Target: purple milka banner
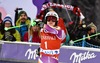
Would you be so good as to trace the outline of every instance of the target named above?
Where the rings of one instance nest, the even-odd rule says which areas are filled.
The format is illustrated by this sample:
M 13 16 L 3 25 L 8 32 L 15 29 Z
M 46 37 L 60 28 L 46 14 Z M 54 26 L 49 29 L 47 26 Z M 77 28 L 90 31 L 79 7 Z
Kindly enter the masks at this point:
M 99 61 L 100 55 L 100 50 L 99 49 L 89 48 L 80 47 L 68 46 L 63 46 L 65 47 L 61 47 L 60 51 L 59 62 L 64 63 L 95 63 L 96 60 L 96 63 L 100 63 L 100 59 Z M 38 45 L 31 45 L 33 46 L 28 45 L 16 44 L 2 44 L 1 54 L 0 58 L 10 58 L 18 60 L 34 60 L 35 56 L 34 57 L 35 53 L 34 55 L 35 48 L 36 49 L 40 46 Z M 37 61 L 37 58 L 36 59 Z
M 60 52 L 61 50 L 59 58 L 60 59 L 59 62 L 66 63 L 95 63 L 96 60 L 96 63 L 100 63 L 100 59 L 99 61 L 100 55 L 100 50 L 99 49 L 91 48 L 77 47 L 72 47 L 74 46 L 71 47 L 70 45 L 69 47 L 61 48 Z M 94 50 L 96 51 L 93 51 Z M 97 52 L 97 50 L 98 50 L 98 51 Z
M 7 58 L 21 60 L 33 60 L 35 55 L 34 50 L 40 47 L 37 45 L 32 45 L 34 46 L 30 45 L 16 44 L 2 44 L 1 54 L 1 58 Z

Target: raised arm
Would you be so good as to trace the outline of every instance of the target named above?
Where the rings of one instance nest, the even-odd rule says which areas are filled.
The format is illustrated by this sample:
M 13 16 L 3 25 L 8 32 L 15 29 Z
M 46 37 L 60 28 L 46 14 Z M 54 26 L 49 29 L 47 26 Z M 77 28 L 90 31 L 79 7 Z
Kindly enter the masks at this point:
M 43 5 L 41 9 L 41 11 L 39 15 L 37 15 L 37 18 L 42 20 L 45 13 L 44 14 L 44 10 L 46 10 L 46 9 L 51 7 L 52 8 L 60 8 L 64 9 L 64 8 L 68 10 L 71 10 L 75 15 L 79 16 L 83 15 L 80 10 L 80 8 L 75 6 L 69 5 L 58 4 L 56 3 L 49 2 L 44 4 Z

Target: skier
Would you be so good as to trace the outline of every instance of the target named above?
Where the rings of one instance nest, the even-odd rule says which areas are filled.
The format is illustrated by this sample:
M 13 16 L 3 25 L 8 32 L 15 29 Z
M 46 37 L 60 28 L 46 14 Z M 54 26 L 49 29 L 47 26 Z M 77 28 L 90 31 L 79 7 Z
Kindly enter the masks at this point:
M 57 13 L 54 11 L 50 11 L 46 13 L 48 14 L 45 15 L 45 21 L 43 22 L 45 22 L 44 26 L 41 30 L 40 35 L 41 33 L 41 39 L 40 50 L 40 54 L 39 63 L 58 63 L 58 59 L 60 51 L 59 52 L 62 40 L 66 37 L 66 35 L 64 31 L 65 30 L 63 30 L 58 26 L 57 25 L 58 20 L 59 22 L 59 17 Z

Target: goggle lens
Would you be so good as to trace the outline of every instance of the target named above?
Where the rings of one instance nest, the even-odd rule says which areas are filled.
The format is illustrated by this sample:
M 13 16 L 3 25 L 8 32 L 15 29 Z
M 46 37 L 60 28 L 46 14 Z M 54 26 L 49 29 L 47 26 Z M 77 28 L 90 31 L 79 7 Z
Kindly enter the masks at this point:
M 57 20 L 57 18 L 53 16 L 48 16 L 47 19 L 48 23 L 50 21 L 56 22 Z

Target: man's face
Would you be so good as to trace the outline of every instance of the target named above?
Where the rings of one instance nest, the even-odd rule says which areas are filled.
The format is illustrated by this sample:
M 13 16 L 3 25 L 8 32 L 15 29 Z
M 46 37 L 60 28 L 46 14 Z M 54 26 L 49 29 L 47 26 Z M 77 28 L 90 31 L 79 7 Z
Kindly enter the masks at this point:
M 25 22 L 27 20 L 27 16 L 25 14 L 21 14 L 20 17 L 21 22 Z
M 91 27 L 91 33 L 95 33 L 96 31 L 94 27 Z

